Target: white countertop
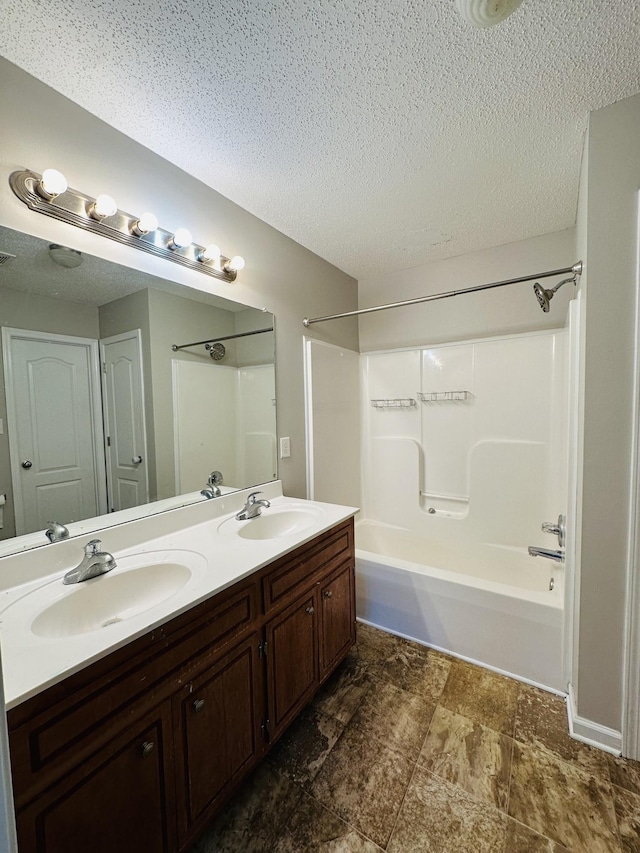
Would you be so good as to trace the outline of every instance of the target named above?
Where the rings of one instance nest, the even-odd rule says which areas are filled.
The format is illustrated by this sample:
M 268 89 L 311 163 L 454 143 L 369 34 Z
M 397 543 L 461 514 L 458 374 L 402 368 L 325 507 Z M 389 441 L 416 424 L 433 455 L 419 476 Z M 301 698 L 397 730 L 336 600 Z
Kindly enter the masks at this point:
M 184 612 L 355 514 L 356 508 L 283 497 L 280 482 L 261 485 L 263 496 L 271 501 L 271 508 L 263 510 L 265 516 L 270 512 L 309 513 L 312 517 L 304 529 L 267 539 L 251 539 L 238 536 L 236 530 L 255 521 L 237 522 L 233 516 L 244 504 L 250 489 L 118 526 L 92 535 L 103 538 L 102 547 L 115 557 L 118 565 L 109 573 L 79 584 L 64 586 L 62 576 L 80 561 L 88 535 L 79 537 L 0 559 L 0 636 L 6 705 L 9 709 Z M 175 593 L 141 612 L 92 630 L 81 630 L 70 636 L 42 636 L 31 629 L 43 609 L 59 602 L 66 608 L 68 596 L 91 594 L 101 584 L 140 565 L 149 566 L 144 577 L 153 579 L 153 566 L 168 562 L 191 565 L 189 581 Z

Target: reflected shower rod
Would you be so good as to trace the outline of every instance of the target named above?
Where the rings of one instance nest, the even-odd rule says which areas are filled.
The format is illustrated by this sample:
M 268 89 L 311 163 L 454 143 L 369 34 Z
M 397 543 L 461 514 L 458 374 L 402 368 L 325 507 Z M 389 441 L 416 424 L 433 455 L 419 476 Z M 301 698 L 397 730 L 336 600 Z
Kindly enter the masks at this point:
M 304 318 L 302 322 L 305 327 L 321 322 L 349 317 L 353 317 L 394 308 L 413 305 L 447 298 L 464 294 L 480 291 L 562 275 L 571 274 L 576 277 L 582 274 L 582 261 L 578 261 L 573 266 L 534 274 L 526 276 L 484 284 L 467 288 L 439 293 L 398 302 L 365 308 L 353 311 L 313 318 Z
M 182 345 L 177 345 L 173 344 L 171 348 L 174 352 L 182 349 L 211 343 L 215 343 L 238 338 L 270 332 L 274 331 L 273 326 L 267 328 L 224 336 L 216 337 Z

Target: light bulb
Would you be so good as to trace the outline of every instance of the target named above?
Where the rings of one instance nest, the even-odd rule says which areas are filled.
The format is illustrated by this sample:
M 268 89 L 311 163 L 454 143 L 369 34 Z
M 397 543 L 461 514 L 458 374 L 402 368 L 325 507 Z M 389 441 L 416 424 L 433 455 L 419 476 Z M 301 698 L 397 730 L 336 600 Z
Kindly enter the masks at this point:
M 139 236 L 143 236 L 158 229 L 158 220 L 156 216 L 150 212 L 146 212 L 141 215 L 139 219 L 132 227 L 132 231 Z
M 177 229 L 169 243 L 169 248 L 173 250 L 174 249 L 187 248 L 192 242 L 192 234 L 186 229 L 180 228 Z
M 224 266 L 224 270 L 228 272 L 237 272 L 241 270 L 245 267 L 245 263 L 244 259 L 240 256 L 233 256 L 230 260 L 226 262 Z
M 43 173 L 40 181 L 37 186 L 38 193 L 47 200 L 51 200 L 66 191 L 68 186 L 66 179 L 62 173 L 54 169 L 46 169 Z
M 201 261 L 212 261 L 217 264 L 220 261 L 221 251 L 218 245 L 214 244 L 210 244 L 199 254 L 198 259 Z
M 88 212 L 91 217 L 97 220 L 101 220 L 114 215 L 117 213 L 117 202 L 110 196 L 102 193 L 89 208 Z

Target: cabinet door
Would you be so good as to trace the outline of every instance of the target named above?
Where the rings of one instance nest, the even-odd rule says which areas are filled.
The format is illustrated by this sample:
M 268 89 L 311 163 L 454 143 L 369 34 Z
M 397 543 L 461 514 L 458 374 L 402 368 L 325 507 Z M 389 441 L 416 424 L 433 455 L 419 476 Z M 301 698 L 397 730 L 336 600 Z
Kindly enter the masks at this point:
M 266 624 L 269 709 L 271 739 L 275 739 L 310 698 L 318 683 L 316 592 L 295 602 L 280 615 Z
M 354 573 L 351 564 L 347 564 L 320 586 L 320 653 L 321 679 L 333 668 L 355 641 L 355 620 Z
M 261 757 L 263 750 L 261 733 L 262 711 L 264 704 L 261 669 L 258 652 L 258 634 L 253 634 L 199 678 L 186 686 L 177 698 L 179 719 L 179 741 L 181 752 L 182 772 L 177 782 L 180 811 L 179 822 L 182 839 L 193 832 L 211 816 L 234 783 Z
M 170 779 L 171 759 L 169 752 L 171 740 L 170 707 L 168 703 L 159 709 L 158 714 L 146 718 L 132 730 L 126 731 L 108 746 L 63 779 L 17 815 L 18 838 L 20 853 L 140 853 L 168 853 L 174 848 L 171 789 L 164 781 Z

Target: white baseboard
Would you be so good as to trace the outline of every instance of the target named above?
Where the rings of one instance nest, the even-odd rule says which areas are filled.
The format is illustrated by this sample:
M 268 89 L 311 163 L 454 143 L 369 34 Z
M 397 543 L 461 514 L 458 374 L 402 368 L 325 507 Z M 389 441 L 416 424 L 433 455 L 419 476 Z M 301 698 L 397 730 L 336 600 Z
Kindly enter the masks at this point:
M 622 748 L 622 734 L 618 731 L 578 716 L 576 710 L 575 697 L 572 686 L 570 683 L 567 705 L 568 720 L 570 735 L 577 740 L 606 752 L 620 756 Z

